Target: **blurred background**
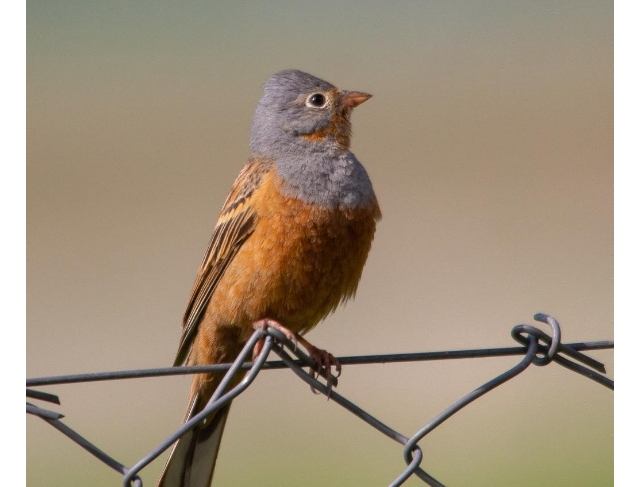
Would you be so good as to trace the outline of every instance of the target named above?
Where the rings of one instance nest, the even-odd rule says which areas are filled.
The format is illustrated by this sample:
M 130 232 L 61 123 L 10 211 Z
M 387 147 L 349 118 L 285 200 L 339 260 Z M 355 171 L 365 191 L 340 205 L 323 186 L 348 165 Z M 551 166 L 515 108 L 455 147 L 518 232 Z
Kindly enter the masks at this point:
M 27 7 L 27 377 L 171 365 L 179 341 L 182 312 L 223 199 L 248 155 L 249 130 L 263 82 L 273 73 L 290 67 L 305 70 L 340 87 L 373 93 L 374 97 L 354 112 L 352 150 L 368 170 L 384 212 L 356 299 L 316 328 L 307 338 L 338 356 L 508 346 L 512 325 L 532 322 L 536 311 L 554 315 L 563 327 L 564 342 L 613 339 L 613 3 L 590 0 L 398 2 L 367 1 L 177 2 L 28 1 Z M 422 441 L 425 469 L 450 486 L 613 486 L 613 393 L 555 364 L 531 369 L 469 406 Z M 215 477 L 219 486 L 388 485 L 403 469 L 402 448 L 310 389 L 289 371 L 267 371 L 233 404 Z M 132 465 L 181 424 L 191 378 L 176 377 L 50 387 L 61 399 L 66 423 L 123 463 Z M 518 362 L 518 357 L 344 367 L 338 391 L 406 436 L 412 434 L 460 397 Z M 39 419 L 27 417 L 27 485 L 120 486 L 122 478 Z M 146 485 L 154 485 L 165 456 L 141 472 Z M 590 353 L 605 364 L 613 379 L 613 351 Z M 424 485 L 414 478 L 407 486 Z

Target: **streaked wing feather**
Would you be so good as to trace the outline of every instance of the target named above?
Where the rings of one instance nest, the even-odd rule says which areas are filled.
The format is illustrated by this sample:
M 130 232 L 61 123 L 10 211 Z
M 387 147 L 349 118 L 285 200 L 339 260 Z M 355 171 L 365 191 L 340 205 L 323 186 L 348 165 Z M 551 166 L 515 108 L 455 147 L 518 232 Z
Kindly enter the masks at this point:
M 250 199 L 271 165 L 266 161 L 252 159 L 244 167 L 237 178 L 226 200 L 210 241 L 195 282 L 193 286 L 190 298 L 183 319 L 183 332 L 174 365 L 182 365 L 187 359 L 193 340 L 197 333 L 200 320 L 207 305 L 226 269 L 248 237 L 252 234 L 256 226 L 258 218 Z

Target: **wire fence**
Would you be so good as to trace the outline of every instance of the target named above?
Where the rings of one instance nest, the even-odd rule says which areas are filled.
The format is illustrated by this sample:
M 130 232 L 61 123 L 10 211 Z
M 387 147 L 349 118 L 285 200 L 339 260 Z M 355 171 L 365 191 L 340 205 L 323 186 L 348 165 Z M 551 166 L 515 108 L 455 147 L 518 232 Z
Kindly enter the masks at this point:
M 389 485 L 393 487 L 400 486 L 413 475 L 433 487 L 445 485 L 421 468 L 423 453 L 418 443 L 434 429 L 470 403 L 521 373 L 531 365 L 544 366 L 554 362 L 613 390 L 614 382 L 605 376 L 605 365 L 580 352 L 589 350 L 610 349 L 614 347 L 613 341 L 582 342 L 562 344 L 560 325 L 553 317 L 540 313 L 534 316 L 535 320 L 547 324 L 551 329 L 551 336 L 534 326 L 522 324 L 514 327 L 510 335 L 522 346 L 451 351 L 341 357 L 337 358 L 342 365 L 383 363 L 525 355 L 518 364 L 472 391 L 448 407 L 411 436 L 405 436 L 374 417 L 363 409 L 335 391 L 332 385 L 337 384 L 337 377 L 332 377 L 331 384 L 319 380 L 323 376 L 305 371 L 303 367 L 315 368 L 315 361 L 296 344 L 291 342 L 278 330 L 271 328 L 256 330 L 233 363 L 204 366 L 178 367 L 80 374 L 27 379 L 27 398 L 60 405 L 57 395 L 28 388 L 73 383 L 190 374 L 217 371 L 226 371 L 225 377 L 205 408 L 173 433 L 132 466 L 128 467 L 119 462 L 62 422 L 64 415 L 27 402 L 26 413 L 38 416 L 107 465 L 123 475 L 123 487 L 144 485 L 138 474 L 183 435 L 195 427 L 205 418 L 234 399 L 248 388 L 261 370 L 289 368 L 301 379 L 336 403 L 343 407 L 381 433 L 403 446 L 403 456 L 407 466 Z M 253 362 L 248 362 L 256 343 L 264 340 L 264 346 Z M 240 383 L 229 389 L 234 377 L 241 370 L 248 370 Z M 280 357 L 280 361 L 266 361 L 272 351 Z

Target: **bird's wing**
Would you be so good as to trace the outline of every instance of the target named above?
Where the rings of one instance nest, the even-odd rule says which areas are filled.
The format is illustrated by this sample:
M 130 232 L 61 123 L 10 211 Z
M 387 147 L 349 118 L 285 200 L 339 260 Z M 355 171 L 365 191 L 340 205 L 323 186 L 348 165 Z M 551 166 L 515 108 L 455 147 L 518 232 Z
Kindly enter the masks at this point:
M 181 365 L 186 361 L 194 339 L 197 333 L 200 320 L 209 301 L 227 267 L 243 244 L 253 232 L 257 224 L 258 217 L 251 202 L 251 198 L 260 184 L 265 174 L 271 170 L 273 164 L 269 161 L 258 159 L 250 159 L 243 168 L 237 178 L 224 204 L 196 278 L 183 319 L 183 331 L 179 347 L 174 364 Z

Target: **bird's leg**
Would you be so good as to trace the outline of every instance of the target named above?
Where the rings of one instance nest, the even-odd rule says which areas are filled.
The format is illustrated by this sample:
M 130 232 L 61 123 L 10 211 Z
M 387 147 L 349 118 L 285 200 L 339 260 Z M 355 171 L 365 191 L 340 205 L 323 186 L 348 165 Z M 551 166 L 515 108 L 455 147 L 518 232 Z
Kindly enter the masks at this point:
M 252 325 L 255 330 L 261 329 L 265 332 L 268 327 L 274 328 L 284 334 L 286 338 L 294 343 L 297 348 L 297 338 L 296 334 L 292 332 L 287 328 L 282 325 L 276 321 L 266 318 L 268 319 L 262 319 L 255 322 Z M 260 339 L 256 344 L 253 351 L 253 360 L 257 357 L 261 351 L 264 345 L 264 339 Z
M 266 330 L 267 327 L 271 327 L 280 331 L 291 341 L 296 345 L 300 343 L 307 351 L 316 364 L 316 370 L 311 370 L 310 373 L 315 378 L 318 374 L 322 374 L 327 381 L 327 385 L 330 392 L 334 383 L 341 373 L 341 365 L 337 359 L 330 353 L 325 350 L 317 348 L 299 334 L 294 333 L 283 325 L 274 320 L 268 319 L 262 319 L 253 323 L 253 328 Z M 253 352 L 253 358 L 257 357 L 264 343 L 262 340 L 257 342 Z M 332 367 L 335 367 L 337 376 L 334 378 L 331 373 Z

